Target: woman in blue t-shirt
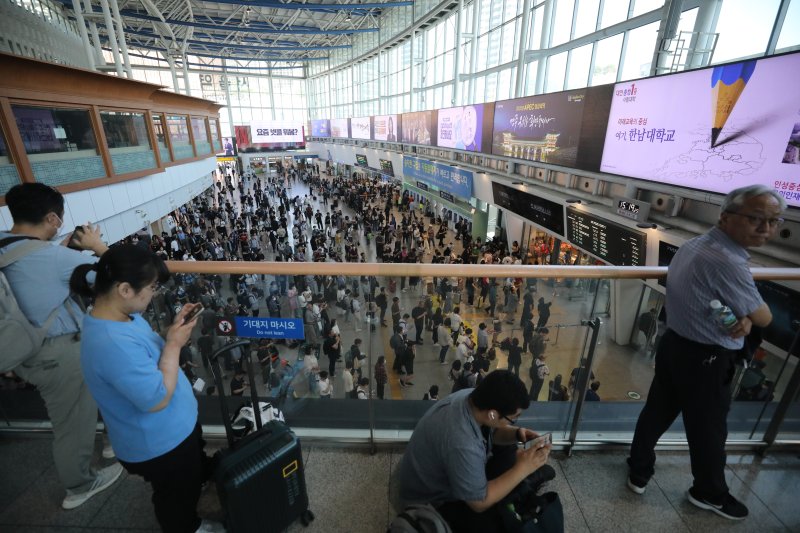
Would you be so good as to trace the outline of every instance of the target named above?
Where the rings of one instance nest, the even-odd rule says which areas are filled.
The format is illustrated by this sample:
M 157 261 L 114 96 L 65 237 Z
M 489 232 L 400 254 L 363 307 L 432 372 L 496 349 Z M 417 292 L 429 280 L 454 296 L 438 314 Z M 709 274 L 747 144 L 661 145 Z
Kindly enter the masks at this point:
M 166 333 L 166 341 L 160 337 L 142 317 L 160 283 L 167 281 L 170 275 L 163 261 L 149 251 L 134 245 L 113 246 L 96 264 L 82 265 L 75 269 L 70 284 L 73 291 L 83 296 L 94 297 L 94 307 L 85 317 L 82 330 L 81 365 L 85 380 L 102 414 L 112 444 L 120 462 L 129 473 L 140 475 L 151 484 L 156 517 L 162 529 L 171 532 L 212 531 L 222 526 L 198 518 L 196 510 L 202 485 L 211 475 L 209 458 L 205 455 L 196 400 L 190 383 L 179 367 L 179 355 L 197 322 L 197 317 L 185 324 L 184 319 L 198 304 L 187 304 L 180 311 Z M 91 269 L 96 271 L 95 283 L 91 287 L 85 278 Z

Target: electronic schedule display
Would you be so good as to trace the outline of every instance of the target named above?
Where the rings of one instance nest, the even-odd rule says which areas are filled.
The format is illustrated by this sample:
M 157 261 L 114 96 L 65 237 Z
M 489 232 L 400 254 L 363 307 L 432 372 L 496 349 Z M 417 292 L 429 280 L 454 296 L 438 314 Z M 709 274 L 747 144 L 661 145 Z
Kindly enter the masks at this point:
M 620 266 L 644 266 L 646 258 L 646 234 L 631 230 L 621 225 L 568 207 L 567 212 L 567 240 L 571 243 L 599 258 L 613 265 Z

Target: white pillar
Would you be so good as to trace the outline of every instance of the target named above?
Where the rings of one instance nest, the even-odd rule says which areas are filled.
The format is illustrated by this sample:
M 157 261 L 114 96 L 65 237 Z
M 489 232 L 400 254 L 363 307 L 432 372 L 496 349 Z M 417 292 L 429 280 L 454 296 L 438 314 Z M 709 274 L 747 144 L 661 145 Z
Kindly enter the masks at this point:
M 78 27 L 84 46 L 88 64 L 92 71 L 96 69 L 92 46 L 89 40 L 79 0 L 72 0 L 73 10 L 75 14 Z
M 464 0 L 459 0 L 458 5 L 458 9 L 456 17 L 456 33 L 453 81 L 452 101 L 450 105 L 455 106 L 461 105 L 460 96 L 460 80 L 461 58 L 462 30 L 462 25 L 464 5 Z
M 478 52 L 477 45 L 481 2 L 474 0 L 473 5 L 472 34 L 472 41 L 470 51 L 470 73 L 472 76 L 469 81 L 469 92 L 468 99 L 466 103 L 471 104 L 475 103 L 475 90 L 476 80 L 474 76 L 476 72 L 477 52 Z
M 132 70 L 125 38 L 123 22 L 118 6 L 117 0 L 110 0 L 110 5 L 112 13 L 117 25 L 117 37 L 122 56 L 124 62 L 125 70 L 129 79 L 133 78 Z
M 222 58 L 223 75 L 225 76 L 224 90 L 226 99 L 226 106 L 229 119 L 230 129 L 230 136 L 235 138 L 235 133 L 234 124 L 231 106 L 231 102 L 228 84 L 228 74 L 226 62 L 225 58 Z
M 520 45 L 518 49 L 517 65 L 515 85 L 514 96 L 516 98 L 523 96 L 525 73 L 525 59 L 527 47 L 528 34 L 528 30 L 530 23 L 530 0 L 524 0 L 523 5 L 523 10 L 521 24 L 521 32 Z
M 113 56 L 116 70 L 119 77 L 123 77 L 123 71 L 122 64 L 118 48 L 118 43 L 114 26 L 110 11 L 108 0 L 101 0 L 101 6 L 104 18 L 107 34 L 108 32 L 109 42 Z
M 553 0 L 546 0 L 543 12 L 542 34 L 540 44 L 540 50 L 546 50 L 550 48 L 551 36 L 551 31 L 553 20 L 554 3 Z M 534 94 L 542 94 L 544 91 L 547 68 L 548 55 L 541 55 L 537 67 L 537 74 Z

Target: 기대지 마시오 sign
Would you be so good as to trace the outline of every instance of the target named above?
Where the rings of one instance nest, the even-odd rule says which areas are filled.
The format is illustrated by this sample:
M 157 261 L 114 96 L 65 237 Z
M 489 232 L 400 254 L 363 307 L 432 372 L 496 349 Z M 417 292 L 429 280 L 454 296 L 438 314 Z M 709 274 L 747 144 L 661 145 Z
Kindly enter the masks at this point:
M 235 336 L 239 337 L 258 338 L 285 339 L 304 339 L 303 319 L 291 318 L 267 317 L 235 317 Z

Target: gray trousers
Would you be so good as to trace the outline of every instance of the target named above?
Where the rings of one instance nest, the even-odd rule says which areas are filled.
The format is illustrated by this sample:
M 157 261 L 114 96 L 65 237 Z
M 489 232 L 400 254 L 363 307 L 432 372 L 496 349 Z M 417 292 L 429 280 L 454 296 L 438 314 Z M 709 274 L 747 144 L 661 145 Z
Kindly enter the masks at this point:
M 45 403 L 52 425 L 54 437 L 53 450 L 55 464 L 60 481 L 68 491 L 78 493 L 88 490 L 97 475 L 91 468 L 98 416 L 97 406 L 84 381 L 80 364 L 80 344 L 71 334 L 47 339 L 39 353 L 13 370 L 19 377 L 36 386 Z

